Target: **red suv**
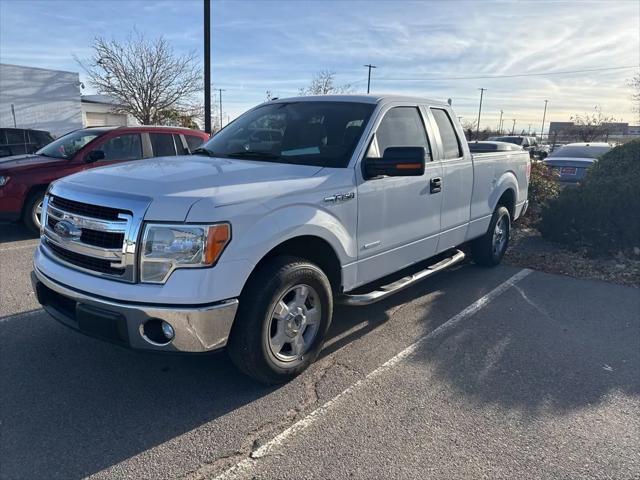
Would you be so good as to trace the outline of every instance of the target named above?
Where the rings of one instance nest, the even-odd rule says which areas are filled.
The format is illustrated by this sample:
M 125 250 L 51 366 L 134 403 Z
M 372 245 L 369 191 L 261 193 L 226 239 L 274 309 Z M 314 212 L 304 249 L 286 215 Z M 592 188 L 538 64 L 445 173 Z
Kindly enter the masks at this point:
M 140 126 L 138 127 L 94 127 L 77 130 L 63 136 L 30 155 L 19 155 L 0 158 L 0 221 L 13 221 L 21 219 L 27 227 L 37 233 L 40 228 L 40 215 L 44 193 L 51 182 L 62 177 L 87 169 L 122 162 L 162 156 L 172 156 L 189 154 L 209 138 L 209 134 L 199 131 L 176 127 L 158 127 Z

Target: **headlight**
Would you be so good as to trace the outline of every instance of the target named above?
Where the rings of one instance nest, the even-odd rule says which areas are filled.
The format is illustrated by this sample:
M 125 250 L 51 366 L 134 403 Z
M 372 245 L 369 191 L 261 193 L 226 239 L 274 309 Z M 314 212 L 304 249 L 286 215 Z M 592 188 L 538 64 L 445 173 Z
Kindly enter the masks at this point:
M 174 269 L 181 268 L 208 267 L 215 264 L 231 239 L 231 226 L 227 223 L 209 225 L 182 225 L 146 224 L 143 239 L 140 269 L 141 281 L 145 283 L 164 283 Z
M 7 176 L 1 176 L 0 174 L 0 187 L 6 185 L 9 180 L 9 177 Z

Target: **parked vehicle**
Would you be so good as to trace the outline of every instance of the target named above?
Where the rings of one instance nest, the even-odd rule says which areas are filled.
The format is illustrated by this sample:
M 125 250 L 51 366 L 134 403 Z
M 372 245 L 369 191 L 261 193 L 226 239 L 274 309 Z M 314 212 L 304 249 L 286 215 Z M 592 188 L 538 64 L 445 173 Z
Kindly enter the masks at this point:
M 28 154 L 33 153 L 51 142 L 53 138 L 49 132 L 40 130 L 13 128 L 0 128 L 0 157 L 4 157 L 13 155 Z
M 543 157 L 548 154 L 548 150 L 546 146 L 541 146 L 539 145 L 536 137 L 530 136 L 501 136 L 499 137 L 490 137 L 490 141 L 495 141 L 511 143 L 522 147 L 530 153 L 531 158 L 538 157 Z
M 513 143 L 496 141 L 468 141 L 469 148 L 471 153 L 483 153 L 505 151 L 523 151 L 522 147 Z
M 225 347 L 241 371 L 265 383 L 285 382 L 304 370 L 318 355 L 332 318 L 334 300 L 352 305 L 371 304 L 466 258 L 458 247 L 468 243 L 475 262 L 492 267 L 500 262 L 508 244 L 511 221 L 526 211 L 530 159 L 525 151 L 510 151 L 471 155 L 462 129 L 448 103 L 388 96 L 322 96 L 275 100 L 251 109 L 213 137 L 194 156 L 151 159 L 82 172 L 51 184 L 43 205 L 43 236 L 34 258 L 33 284 L 39 301 L 52 316 L 69 327 L 134 349 L 169 352 L 207 352 Z M 279 130 L 267 140 L 255 132 Z
M 564 185 L 575 185 L 585 177 L 587 169 L 601 156 L 613 148 L 607 143 L 570 143 L 554 150 L 544 161 L 545 164 L 551 167 L 559 173 L 559 181 Z
M 42 204 L 45 192 L 50 183 L 55 180 L 80 171 L 110 164 L 158 156 L 172 156 L 188 154 L 199 147 L 210 136 L 203 132 L 177 127 L 96 127 L 77 130 L 63 136 L 42 148 L 33 154 L 7 157 L 0 159 L 0 220 L 13 221 L 21 219 L 28 228 L 35 232 L 40 231 Z

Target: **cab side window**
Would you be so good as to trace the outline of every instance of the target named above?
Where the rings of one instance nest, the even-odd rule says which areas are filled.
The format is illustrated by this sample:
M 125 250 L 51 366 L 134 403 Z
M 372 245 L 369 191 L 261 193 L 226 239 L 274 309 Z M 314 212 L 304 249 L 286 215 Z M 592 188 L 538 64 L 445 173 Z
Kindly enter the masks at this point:
M 394 107 L 386 113 L 378 128 L 368 156 L 381 158 L 388 147 L 424 147 L 426 152 L 430 155 L 430 149 L 425 128 L 417 107 Z
M 454 159 L 462 157 L 463 153 L 460 141 L 447 111 L 443 109 L 431 108 L 431 110 L 441 135 L 443 147 L 443 159 Z
M 118 160 L 135 160 L 143 158 L 142 147 L 140 134 L 124 134 L 112 138 L 103 144 L 101 148 L 105 155 L 105 161 Z

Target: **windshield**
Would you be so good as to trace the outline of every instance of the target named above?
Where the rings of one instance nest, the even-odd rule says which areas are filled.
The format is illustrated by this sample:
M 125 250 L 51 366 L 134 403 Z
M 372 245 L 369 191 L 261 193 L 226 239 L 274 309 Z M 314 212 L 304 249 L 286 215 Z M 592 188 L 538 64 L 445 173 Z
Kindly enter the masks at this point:
M 371 104 L 349 102 L 303 101 L 299 102 L 265 104 L 244 114 L 210 139 L 202 148 L 208 155 L 226 158 L 245 158 L 253 160 L 303 164 L 328 167 L 346 167 L 375 106 Z
M 522 137 L 497 137 L 493 140 L 498 141 L 505 142 L 514 144 L 518 145 L 522 145 L 523 139 Z
M 548 158 L 558 157 L 589 158 L 596 159 L 610 150 L 612 148 L 608 146 L 573 146 L 567 145 L 555 150 L 554 152 L 550 154 Z
M 104 132 L 103 130 L 77 130 L 61 137 L 36 152 L 36 154 L 55 158 L 65 159 L 69 159 L 73 157 L 77 151 L 93 140 Z

